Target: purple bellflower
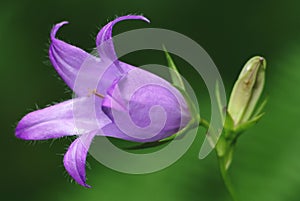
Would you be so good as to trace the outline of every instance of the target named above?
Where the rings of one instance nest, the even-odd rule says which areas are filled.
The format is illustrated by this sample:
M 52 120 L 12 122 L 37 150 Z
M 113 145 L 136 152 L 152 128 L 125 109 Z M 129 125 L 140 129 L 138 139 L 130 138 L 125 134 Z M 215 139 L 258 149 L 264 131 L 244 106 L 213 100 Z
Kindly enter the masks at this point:
M 180 92 L 168 82 L 157 76 L 144 70 L 122 62 L 117 59 L 112 40 L 112 28 L 118 21 L 133 19 L 149 22 L 144 16 L 129 15 L 115 19 L 103 27 L 97 35 L 96 42 L 99 57 L 90 54 L 81 49 L 56 38 L 56 33 L 66 22 L 56 24 L 51 31 L 49 53 L 50 60 L 55 69 L 64 81 L 74 92 L 76 97 L 61 103 L 29 113 L 21 119 L 16 128 L 16 137 L 25 140 L 44 140 L 74 135 L 79 137 L 72 143 L 63 158 L 65 168 L 77 183 L 85 187 L 90 187 L 86 182 L 85 166 L 87 153 L 94 136 L 107 136 L 135 142 L 151 142 L 161 140 L 174 134 L 187 125 L 191 118 L 186 102 Z M 96 81 L 96 85 L 91 86 L 91 80 Z

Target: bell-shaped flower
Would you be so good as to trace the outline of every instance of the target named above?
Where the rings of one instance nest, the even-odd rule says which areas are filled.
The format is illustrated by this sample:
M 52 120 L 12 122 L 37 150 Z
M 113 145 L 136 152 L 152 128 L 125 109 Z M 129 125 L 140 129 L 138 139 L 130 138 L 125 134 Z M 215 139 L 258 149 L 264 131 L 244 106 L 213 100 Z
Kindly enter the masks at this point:
M 107 136 L 137 142 L 149 142 L 161 140 L 174 134 L 187 125 L 191 118 L 185 99 L 178 90 L 165 80 L 153 74 L 118 60 L 114 48 L 112 40 L 112 28 L 118 21 L 134 19 L 150 22 L 144 16 L 128 15 L 113 20 L 101 29 L 96 38 L 96 43 L 99 57 L 92 55 L 81 49 L 56 38 L 56 32 L 68 22 L 57 23 L 51 31 L 49 53 L 50 60 L 55 69 L 67 85 L 74 91 L 75 97 L 70 100 L 42 109 L 30 113 L 21 119 L 16 128 L 16 136 L 21 139 L 28 140 L 43 140 L 74 135 L 79 136 L 70 146 L 64 157 L 64 165 L 67 171 L 78 184 L 87 187 L 86 180 L 85 166 L 87 153 L 94 136 Z

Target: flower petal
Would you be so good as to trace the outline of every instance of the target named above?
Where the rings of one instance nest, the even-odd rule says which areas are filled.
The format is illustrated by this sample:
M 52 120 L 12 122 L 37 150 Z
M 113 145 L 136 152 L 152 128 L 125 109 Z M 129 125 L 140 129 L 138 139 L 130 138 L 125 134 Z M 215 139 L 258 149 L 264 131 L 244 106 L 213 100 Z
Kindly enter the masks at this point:
M 126 20 L 130 20 L 132 19 L 137 20 L 141 20 L 145 21 L 149 23 L 150 21 L 146 18 L 144 16 L 136 15 L 129 15 L 125 16 L 119 17 L 114 20 L 110 22 L 101 29 L 96 38 L 96 45 L 101 59 L 109 59 L 117 62 L 117 57 L 115 52 L 114 45 L 112 39 L 112 29 L 115 24 L 121 21 Z
M 62 22 L 54 26 L 51 32 L 51 43 L 49 49 L 49 57 L 51 62 L 56 70 L 67 85 L 72 89 L 73 89 L 75 80 L 78 72 L 83 63 L 90 55 L 86 52 L 79 48 L 66 43 L 65 42 L 55 38 L 56 34 L 59 29 L 59 28 L 68 23 L 69 22 Z
M 106 90 L 116 78 L 120 77 L 124 73 L 133 68 L 133 67 L 129 65 L 122 62 L 118 62 L 118 67 L 113 63 L 109 61 L 105 62 L 99 58 L 92 55 L 79 48 L 69 44 L 56 38 L 56 34 L 60 27 L 69 22 L 61 22 L 53 27 L 51 34 L 51 42 L 49 50 L 49 57 L 54 67 L 61 77 L 70 88 L 79 96 L 85 96 L 89 94 L 92 90 L 97 89 L 99 93 L 106 94 Z M 122 74 L 119 69 L 123 69 Z
M 77 183 L 85 187 L 90 188 L 90 186 L 86 184 L 86 175 L 85 168 L 87 153 L 90 145 L 95 135 L 95 132 L 91 132 L 86 134 L 85 134 L 78 138 L 72 143 L 68 149 L 68 150 L 64 156 L 64 160 L 63 160 L 65 168 L 67 171 L 73 178 Z
M 107 124 L 111 122 L 101 110 L 96 111 L 97 115 L 94 115 L 91 111 L 93 108 L 95 111 L 95 106 L 93 98 L 87 98 L 83 97 L 81 98 L 77 98 L 60 103 L 43 109 L 32 112 L 23 117 L 16 127 L 16 137 L 26 140 L 44 140 L 53 138 L 57 138 L 65 136 L 76 135 L 80 135 L 89 131 L 97 129 L 102 127 Z M 93 118 L 96 121 L 92 121 Z
M 96 89 L 99 83 L 101 86 L 101 81 L 100 79 L 106 71 L 108 71 L 111 66 L 106 64 L 102 62 L 99 58 L 92 55 L 79 48 L 69 44 L 56 38 L 56 34 L 60 27 L 61 27 L 69 22 L 61 22 L 53 27 L 50 38 L 51 38 L 51 43 L 49 49 L 49 57 L 51 62 L 56 70 L 64 81 L 76 94 L 80 96 L 84 96 L 88 95 L 89 91 L 88 90 Z

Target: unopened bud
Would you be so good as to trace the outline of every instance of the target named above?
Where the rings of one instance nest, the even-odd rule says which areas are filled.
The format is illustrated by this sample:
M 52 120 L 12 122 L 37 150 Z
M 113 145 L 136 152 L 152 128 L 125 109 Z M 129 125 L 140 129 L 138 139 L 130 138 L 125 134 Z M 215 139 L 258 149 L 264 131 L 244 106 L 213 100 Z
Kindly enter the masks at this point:
M 228 112 L 231 116 L 233 120 L 235 125 L 245 122 L 249 120 L 262 93 L 265 81 L 265 77 L 266 61 L 263 57 L 255 56 L 248 61 L 243 68 L 235 84 L 231 94 L 228 106 Z

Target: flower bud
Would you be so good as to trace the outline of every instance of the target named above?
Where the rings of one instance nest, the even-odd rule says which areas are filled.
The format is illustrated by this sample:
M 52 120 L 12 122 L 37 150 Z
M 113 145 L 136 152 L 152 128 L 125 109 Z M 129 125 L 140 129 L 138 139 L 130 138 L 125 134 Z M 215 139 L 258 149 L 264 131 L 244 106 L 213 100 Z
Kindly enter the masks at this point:
M 234 122 L 235 126 L 242 123 L 247 122 L 250 118 L 262 92 L 264 87 L 265 79 L 266 60 L 262 57 L 259 56 L 255 56 L 248 61 L 243 68 L 235 84 L 231 94 L 228 106 L 228 112 L 231 116 Z

